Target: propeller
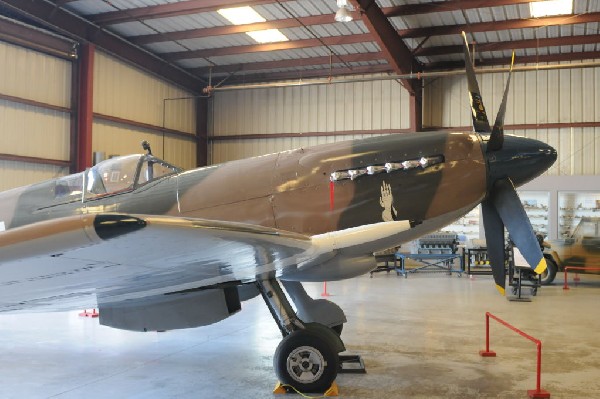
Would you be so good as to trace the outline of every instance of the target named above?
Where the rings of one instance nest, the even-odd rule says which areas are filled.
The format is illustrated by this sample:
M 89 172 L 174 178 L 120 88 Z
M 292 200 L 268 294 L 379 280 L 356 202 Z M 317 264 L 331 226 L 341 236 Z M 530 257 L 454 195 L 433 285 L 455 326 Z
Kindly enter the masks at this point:
M 493 128 L 490 127 L 473 66 L 465 33 L 463 31 L 465 61 L 474 130 L 479 133 L 489 134 L 486 149 L 486 162 L 488 166 L 488 193 L 482 204 L 482 212 L 489 258 L 495 283 L 501 294 L 505 294 L 505 267 L 504 232 L 505 228 L 531 268 L 538 274 L 546 270 L 546 263 L 532 227 L 519 198 L 511 176 L 517 177 L 520 184 L 536 176 L 553 163 L 556 158 L 556 152 L 551 147 L 529 139 L 512 137 L 507 148 L 504 136 L 504 120 L 511 76 L 514 62 L 514 53 L 502 101 Z M 528 168 L 532 170 L 524 173 L 521 171 Z
M 504 124 L 504 120 L 506 109 L 507 100 L 511 77 L 514 64 L 515 55 L 514 50 L 512 54 L 511 64 L 503 97 L 489 141 L 488 140 L 487 152 L 497 151 L 501 149 L 503 145 L 504 139 L 503 128 Z
M 475 131 L 479 133 L 489 133 L 493 130 L 491 130 L 480 92 L 479 86 L 476 77 L 471 57 L 465 32 L 463 31 L 462 33 L 464 41 L 464 48 L 465 66 L 467 75 L 469 95 L 472 113 L 473 126 Z

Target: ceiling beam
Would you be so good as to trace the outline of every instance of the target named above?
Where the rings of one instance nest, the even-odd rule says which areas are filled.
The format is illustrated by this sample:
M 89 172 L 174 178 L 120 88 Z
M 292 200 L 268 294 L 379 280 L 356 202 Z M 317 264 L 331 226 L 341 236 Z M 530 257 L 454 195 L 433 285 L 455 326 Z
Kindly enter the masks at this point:
M 158 5 L 101 13 L 89 16 L 89 19 L 93 22 L 100 25 L 106 25 L 141 20 L 170 17 L 215 11 L 224 8 L 256 5 L 273 3 L 275 0 L 188 0 Z
M 77 58 L 77 43 L 69 39 L 60 37 L 49 32 L 6 18 L 0 18 L 0 40 L 15 44 L 72 61 Z
M 265 22 L 241 25 L 229 25 L 216 27 L 169 32 L 136 36 L 128 39 L 133 43 L 142 45 L 152 43 L 233 34 L 268 29 L 279 29 L 317 25 L 330 24 L 335 22 L 335 14 L 323 14 L 314 16 L 273 20 Z M 388 17 L 455 10 L 482 7 L 488 7 L 527 3 L 535 0 L 452 0 L 440 2 L 417 4 L 412 4 L 393 7 L 382 8 L 383 13 Z M 355 19 L 359 19 L 361 15 L 357 12 L 353 12 Z M 144 19 L 150 19 L 148 14 Z
M 549 17 L 530 19 L 517 19 L 468 24 L 441 26 L 437 26 L 399 30 L 399 33 L 402 38 L 415 38 L 431 36 L 438 36 L 454 34 L 459 34 L 463 31 L 468 33 L 496 31 L 513 29 L 536 28 L 555 25 L 567 25 L 600 22 L 600 12 L 575 15 Z
M 165 59 L 171 61 L 186 59 L 215 57 L 216 56 L 234 55 L 258 52 L 263 52 L 314 47 L 350 44 L 369 42 L 373 41 L 371 34 L 359 34 L 357 35 L 331 36 L 318 39 L 307 39 L 264 44 L 249 45 L 229 47 L 203 49 L 201 50 L 185 51 L 166 53 L 162 54 Z
M 326 14 L 324 15 L 311 16 L 296 19 L 294 18 L 275 20 L 259 23 L 239 25 L 230 25 L 207 28 L 170 32 L 137 36 L 129 38 L 130 42 L 141 45 L 152 43 L 190 39 L 242 33 L 270 29 L 279 29 L 306 26 L 330 24 L 334 22 L 334 14 Z
M 234 76 L 226 81 L 226 85 L 246 83 L 253 83 L 283 80 L 295 80 L 308 78 L 327 77 L 332 77 L 348 75 L 380 73 L 385 72 L 392 72 L 390 66 L 381 64 L 382 65 L 377 65 L 351 68 L 343 67 L 330 69 L 326 68 L 315 70 L 311 70 L 271 73 L 262 73 Z
M 145 20 L 170 17 L 215 11 L 222 8 L 257 5 L 274 3 L 274 0 L 190 0 L 180 2 L 107 12 L 89 16 L 92 21 L 100 25 L 106 25 L 141 20 Z M 384 14 L 389 17 L 460 10 L 487 7 L 492 7 L 527 3 L 539 0 L 448 0 L 422 4 L 412 4 L 382 8 Z M 74 0 L 53 0 L 59 6 Z M 333 21 L 334 14 L 326 14 Z
M 571 36 L 552 38 L 533 39 L 512 41 L 481 43 L 476 43 L 475 49 L 477 53 L 492 51 L 498 51 L 518 49 L 539 48 L 555 46 L 576 45 L 580 45 L 600 43 L 600 35 L 580 35 L 576 36 Z M 452 45 L 450 46 L 439 46 L 422 48 L 414 52 L 415 56 L 429 56 L 453 54 L 463 52 L 463 45 Z
M 331 56 L 313 57 L 297 59 L 289 59 L 277 61 L 255 62 L 251 63 L 233 64 L 220 66 L 189 69 L 190 72 L 200 75 L 205 75 L 210 73 L 212 68 L 212 73 L 234 73 L 255 70 L 262 70 L 308 66 L 332 64 L 337 64 L 341 62 L 360 62 L 378 60 L 385 58 L 382 52 L 372 52 L 368 53 L 362 53 L 343 55 Z
M 357 4 L 360 11 L 362 20 L 385 55 L 389 65 L 396 74 L 403 74 L 413 72 L 417 72 L 421 70 L 421 66 L 416 60 L 409 49 L 400 37 L 395 29 L 374 0 L 352 0 Z M 402 80 L 403 86 L 413 95 L 420 92 L 419 82 L 408 80 Z
M 55 6 L 51 3 L 40 0 L 0 0 L 0 3 L 20 14 L 25 15 L 44 25 L 57 29 L 64 34 L 79 41 L 94 43 L 98 47 L 149 72 L 195 93 L 199 93 L 206 83 L 182 69 L 163 60 L 138 47 L 133 45 L 73 14 Z
M 445 12 L 479 8 L 495 7 L 509 5 L 524 4 L 540 0 L 448 0 L 446 1 L 435 1 L 430 3 L 414 4 L 409 4 L 385 8 L 383 9 L 386 16 L 391 17 L 422 14 L 440 12 Z
M 515 62 L 518 64 L 530 64 L 552 62 L 571 61 L 575 61 L 596 59 L 600 59 L 600 51 L 591 51 L 589 52 L 574 52 L 534 56 L 515 57 Z M 452 62 L 438 62 L 430 63 L 425 65 L 425 70 L 441 70 L 464 69 L 464 61 L 456 61 Z M 502 58 L 476 60 L 476 67 L 483 67 L 501 65 L 511 65 L 511 57 L 504 57 Z

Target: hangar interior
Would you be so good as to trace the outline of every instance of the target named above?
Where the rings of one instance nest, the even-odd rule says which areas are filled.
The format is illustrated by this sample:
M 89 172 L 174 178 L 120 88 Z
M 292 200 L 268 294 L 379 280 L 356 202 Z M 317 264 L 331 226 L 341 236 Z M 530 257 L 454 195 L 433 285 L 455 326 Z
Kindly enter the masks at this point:
M 0 187 L 2 191 L 85 170 L 97 160 L 143 152 L 140 143 L 148 140 L 154 155 L 186 170 L 298 148 L 378 136 L 432 131 L 471 132 L 471 110 L 464 67 L 461 31 L 466 31 L 485 105 L 492 121 L 501 103 L 513 49 L 515 59 L 504 132 L 543 141 L 558 150 L 558 159 L 546 173 L 519 189 L 523 199 L 532 195 L 531 206 L 544 208 L 542 227 L 549 240 L 565 239 L 584 217 L 597 217 L 600 203 L 600 1 L 570 0 L 573 9 L 558 15 L 533 15 L 533 0 L 246 0 L 135 0 L 0 0 Z M 425 275 L 402 280 L 389 273 L 332 284 L 336 301 L 354 309 L 345 333 L 350 349 L 360 353 L 376 372 L 363 378 L 344 374 L 340 385 L 348 386 L 345 397 L 515 397 L 533 385 L 522 370 L 534 366 L 508 334 L 502 336 L 518 366 L 502 365 L 498 373 L 473 355 L 446 361 L 440 353 L 457 346 L 471 346 L 479 337 L 480 317 L 489 308 L 544 336 L 551 343 L 544 385 L 558 397 L 598 397 L 598 344 L 590 333 L 600 327 L 594 302 L 600 280 L 593 276 L 567 299 L 558 285 L 544 287 L 532 304 L 498 303 L 482 281 Z M 106 392 L 123 397 L 189 397 L 204 383 L 200 397 L 268 396 L 272 385 L 270 363 L 277 332 L 264 308 L 252 301 L 249 316 L 236 316 L 197 335 L 195 330 L 142 339 L 138 345 L 135 336 L 96 329 L 91 320 L 73 320 L 74 315 L 45 315 L 36 323 L 34 315 L 1 317 L 3 347 L 18 342 L 3 364 L 27 360 L 12 371 L 8 397 L 82 397 L 88 383 L 63 382 L 67 379 L 81 379 L 75 366 L 63 373 L 53 368 L 63 352 L 72 363 L 79 354 L 90 362 L 89 397 L 107 397 Z M 231 358 L 243 354 L 233 378 L 191 366 L 193 359 L 175 363 L 182 353 L 191 351 L 227 374 Z M 219 11 L 235 7 L 251 7 L 259 18 L 236 26 Z M 66 331 L 54 333 L 65 340 L 84 340 L 70 348 L 55 337 L 45 346 L 42 332 L 55 321 Z M 277 30 L 280 38 L 258 41 L 247 33 Z M 480 211 L 475 211 L 475 238 L 484 238 Z M 436 294 L 452 309 L 436 315 Z M 166 374 L 138 391 L 135 381 L 146 383 L 162 373 Z M 29 366 L 37 377 L 21 385 Z M 222 355 L 208 346 L 236 347 Z M 244 348 L 246 336 L 251 335 L 255 349 Z M 309 292 L 318 297 L 322 286 L 312 284 Z M 102 372 L 117 361 L 119 372 Z M 578 344 L 555 349 L 571 339 Z M 390 344 L 396 357 L 381 349 Z M 181 375 L 203 382 L 186 383 Z M 467 377 L 454 371 L 465 367 Z M 340 12 L 350 21 L 337 21 Z M 31 353 L 28 338 L 37 349 Z M 76 323 L 75 332 L 65 332 Z

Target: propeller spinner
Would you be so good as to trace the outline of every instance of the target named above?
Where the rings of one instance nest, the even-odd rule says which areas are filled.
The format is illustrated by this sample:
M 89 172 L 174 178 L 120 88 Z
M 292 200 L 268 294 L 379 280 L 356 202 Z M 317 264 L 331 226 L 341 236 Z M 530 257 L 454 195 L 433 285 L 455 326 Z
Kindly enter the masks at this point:
M 529 220 L 522 205 L 515 188 L 540 175 L 554 163 L 557 157 L 556 149 L 540 141 L 514 136 L 504 136 L 504 121 L 507 99 L 514 60 L 514 54 L 502 101 L 493 128 L 490 127 L 473 66 L 465 33 L 463 31 L 465 61 L 474 130 L 484 137 L 488 135 L 485 152 L 488 171 L 488 190 L 486 198 L 482 203 L 482 212 L 488 252 L 495 282 L 499 291 L 504 295 L 505 291 L 505 267 L 504 232 L 505 226 L 512 239 L 523 255 L 530 267 L 538 274 L 546 270 L 546 263 Z

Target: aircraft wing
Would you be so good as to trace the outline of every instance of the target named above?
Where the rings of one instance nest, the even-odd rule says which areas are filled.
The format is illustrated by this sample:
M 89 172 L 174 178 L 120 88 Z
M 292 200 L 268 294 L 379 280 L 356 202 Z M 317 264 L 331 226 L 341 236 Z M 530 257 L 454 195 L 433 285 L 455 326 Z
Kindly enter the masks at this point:
M 240 223 L 166 216 L 110 214 L 85 214 L 40 222 L 0 232 L 0 312 L 31 309 L 38 307 L 50 310 L 63 310 L 81 307 L 86 302 L 90 308 L 101 302 L 108 303 L 137 300 L 173 293 L 178 293 L 254 281 L 257 277 L 273 273 L 283 279 L 302 281 L 319 281 L 353 277 L 367 272 L 374 267 L 374 257 L 361 247 L 370 241 L 390 235 L 392 231 L 409 229 L 408 222 L 391 222 L 311 236 L 264 227 Z
M 239 223 L 161 216 L 98 214 L 73 216 L 46 221 L 8 230 L 0 233 L 0 312 L 2 305 L 20 303 L 25 308 L 41 301 L 50 302 L 55 298 L 101 292 L 113 300 L 130 299 L 132 294 L 139 297 L 220 284 L 225 282 L 251 280 L 261 274 L 284 269 L 310 257 L 314 250 L 310 237 L 269 228 Z

